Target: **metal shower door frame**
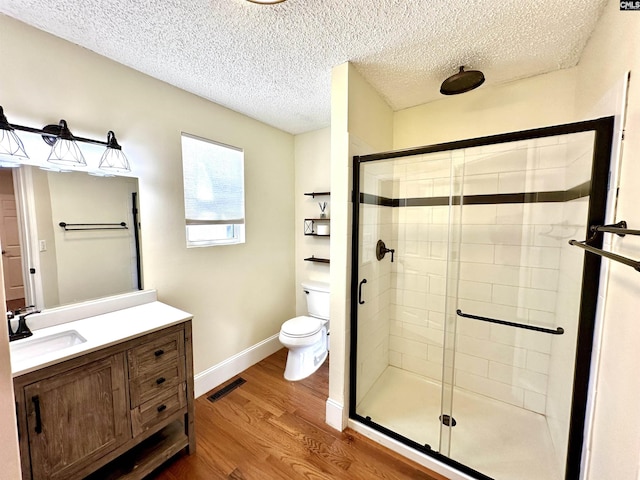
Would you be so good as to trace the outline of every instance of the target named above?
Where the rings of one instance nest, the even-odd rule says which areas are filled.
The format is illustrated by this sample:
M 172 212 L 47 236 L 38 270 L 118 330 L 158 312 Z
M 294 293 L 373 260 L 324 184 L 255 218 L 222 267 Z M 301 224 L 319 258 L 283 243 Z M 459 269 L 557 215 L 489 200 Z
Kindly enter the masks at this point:
M 526 140 L 544 137 L 591 131 L 595 132 L 586 236 L 590 225 L 604 225 L 613 134 L 614 117 L 604 117 L 598 119 L 476 138 L 361 156 L 353 157 L 352 221 L 351 310 L 349 417 L 385 435 L 475 478 L 482 480 L 491 479 L 485 475 L 444 455 L 401 435 L 358 414 L 356 410 L 356 393 L 358 320 L 359 256 L 359 233 L 361 194 L 360 187 L 360 168 L 363 163 L 431 153 Z M 577 342 L 569 437 L 565 475 L 566 480 L 578 479 L 580 474 L 588 390 L 600 271 L 601 257 L 597 255 L 584 255 L 583 273 Z M 599 244 L 593 243 L 594 248 L 602 248 L 601 236 Z

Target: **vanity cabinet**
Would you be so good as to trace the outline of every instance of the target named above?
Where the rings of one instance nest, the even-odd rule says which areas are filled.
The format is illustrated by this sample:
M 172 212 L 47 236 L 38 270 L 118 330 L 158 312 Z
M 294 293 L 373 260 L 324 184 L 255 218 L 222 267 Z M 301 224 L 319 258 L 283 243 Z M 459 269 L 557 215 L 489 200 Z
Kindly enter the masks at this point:
M 170 335 L 163 336 L 128 350 L 127 354 L 130 391 L 131 417 L 133 436 L 139 435 L 186 406 L 185 376 L 184 369 L 185 362 L 183 332 L 177 331 Z
M 85 366 L 70 369 L 25 386 L 24 391 L 32 475 L 33 479 L 69 479 L 76 472 L 112 451 L 129 439 L 130 434 L 127 422 L 128 411 L 126 398 L 124 353 L 120 353 L 90 363 Z
M 191 320 L 14 378 L 23 479 L 42 480 L 95 478 L 106 479 L 117 478 L 141 479 L 181 450 L 187 448 L 190 454 L 196 449 L 193 428 L 193 385 Z

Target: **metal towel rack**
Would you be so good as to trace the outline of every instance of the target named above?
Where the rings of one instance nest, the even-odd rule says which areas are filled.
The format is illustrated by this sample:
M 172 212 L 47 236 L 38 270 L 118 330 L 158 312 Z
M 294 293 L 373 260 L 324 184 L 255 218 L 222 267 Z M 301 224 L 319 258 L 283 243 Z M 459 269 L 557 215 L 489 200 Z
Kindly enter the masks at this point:
M 593 233 L 591 237 L 585 241 L 569 240 L 568 244 L 579 247 L 587 251 L 632 267 L 637 271 L 640 271 L 640 262 L 623 256 L 594 247 L 588 244 L 596 237 L 597 233 L 613 233 L 620 236 L 631 235 L 640 235 L 640 230 L 628 229 L 626 221 L 623 220 L 615 224 L 607 225 L 591 226 L 589 230 Z
M 124 222 L 116 223 L 79 223 L 73 224 L 64 222 L 60 222 L 59 225 L 61 227 L 66 231 L 75 231 L 98 230 L 105 230 L 128 229 L 128 225 Z
M 557 327 L 555 330 L 531 325 L 518 323 L 502 320 L 468 314 L 464 313 L 459 309 L 456 310 L 457 315 L 466 318 L 492 323 L 520 328 L 540 332 L 556 335 L 561 335 L 564 333 L 564 329 L 561 327 Z

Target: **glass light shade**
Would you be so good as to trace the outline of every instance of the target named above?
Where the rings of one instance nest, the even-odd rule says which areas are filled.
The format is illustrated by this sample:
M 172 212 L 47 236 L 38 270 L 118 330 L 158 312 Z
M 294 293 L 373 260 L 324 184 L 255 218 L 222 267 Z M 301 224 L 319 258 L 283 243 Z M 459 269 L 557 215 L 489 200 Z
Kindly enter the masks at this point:
M 25 150 L 22 142 L 13 129 L 0 129 L 0 160 L 4 162 L 12 162 L 16 163 L 20 162 L 20 159 L 27 159 L 29 158 Z
M 75 141 L 58 137 L 52 148 L 47 161 L 54 164 L 66 166 L 81 167 L 87 166 L 83 155 Z
M 100 160 L 98 168 L 103 171 L 115 173 L 130 172 L 130 166 L 128 161 L 121 149 L 107 147 Z
M 15 162 L 2 160 L 2 156 L 0 156 L 0 168 L 16 168 L 20 166 L 22 164 Z

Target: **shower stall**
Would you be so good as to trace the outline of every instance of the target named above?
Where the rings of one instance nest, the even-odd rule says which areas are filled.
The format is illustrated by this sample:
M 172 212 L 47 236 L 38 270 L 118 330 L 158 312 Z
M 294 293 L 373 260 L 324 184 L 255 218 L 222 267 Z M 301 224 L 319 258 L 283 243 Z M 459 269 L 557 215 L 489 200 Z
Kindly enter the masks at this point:
M 613 118 L 602 119 L 371 155 L 354 157 L 354 181 L 350 417 L 478 479 L 515 480 L 547 480 L 578 479 L 580 466 L 601 257 L 572 246 L 567 241 L 589 237 L 589 226 L 604 222 Z

